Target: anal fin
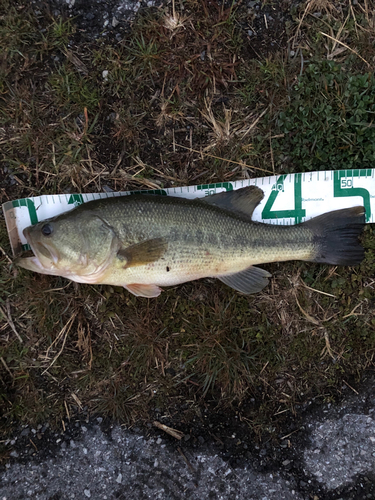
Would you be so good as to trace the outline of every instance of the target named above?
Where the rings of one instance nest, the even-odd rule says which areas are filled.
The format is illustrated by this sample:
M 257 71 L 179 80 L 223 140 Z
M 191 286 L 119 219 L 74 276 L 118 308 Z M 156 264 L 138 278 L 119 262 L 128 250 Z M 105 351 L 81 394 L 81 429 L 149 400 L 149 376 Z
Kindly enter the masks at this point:
M 245 270 L 234 274 L 223 276 L 218 277 L 222 282 L 234 289 L 242 293 L 247 294 L 251 294 L 256 293 L 262 290 L 268 283 L 268 278 L 271 277 L 271 274 L 264 270 L 260 268 L 255 267 L 251 267 Z
M 161 288 L 156 285 L 150 284 L 138 284 L 134 283 L 136 284 L 123 285 L 125 286 L 123 287 L 136 296 L 151 298 L 157 297 L 161 294 L 162 290 Z

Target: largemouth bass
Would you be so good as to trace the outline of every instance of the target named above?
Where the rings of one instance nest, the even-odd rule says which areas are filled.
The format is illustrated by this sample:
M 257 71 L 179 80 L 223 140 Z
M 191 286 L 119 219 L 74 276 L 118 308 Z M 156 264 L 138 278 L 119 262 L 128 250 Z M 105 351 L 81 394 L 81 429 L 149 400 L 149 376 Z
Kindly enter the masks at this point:
M 160 286 L 170 286 L 205 277 L 215 277 L 236 290 L 246 294 L 258 292 L 266 286 L 271 275 L 266 271 L 253 266 L 257 264 L 293 260 L 299 260 L 341 265 L 357 265 L 364 259 L 364 250 L 357 240 L 365 225 L 365 211 L 361 206 L 330 212 L 294 226 L 270 225 L 251 221 L 252 213 L 263 197 L 262 189 L 251 186 L 234 191 L 212 195 L 202 199 L 189 200 L 181 198 L 141 194 L 97 200 L 86 203 L 66 213 L 26 228 L 24 234 L 34 253 L 33 257 L 15 259 L 16 264 L 26 269 L 45 274 L 62 276 L 81 283 L 104 284 L 123 286 L 135 295 L 145 297 L 157 297 L 162 291 Z

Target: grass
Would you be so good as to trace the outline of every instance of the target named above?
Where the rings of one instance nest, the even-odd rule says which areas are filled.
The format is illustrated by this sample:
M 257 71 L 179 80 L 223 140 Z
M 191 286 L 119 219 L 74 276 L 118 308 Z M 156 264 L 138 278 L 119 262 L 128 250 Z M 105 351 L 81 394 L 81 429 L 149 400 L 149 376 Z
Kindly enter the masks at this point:
M 44 193 L 144 189 L 233 180 L 276 173 L 325 169 L 371 167 L 374 159 L 374 63 L 372 2 L 356 6 L 326 1 L 303 2 L 289 11 L 287 23 L 267 27 L 240 7 L 225 8 L 214 2 L 187 0 L 177 8 L 142 11 L 120 43 L 107 40 L 89 41 L 81 36 L 75 20 L 51 18 L 46 11 L 34 14 L 28 2 L 2 2 L 0 86 L 1 201 Z M 354 384 L 368 368 L 372 370 L 375 344 L 374 297 L 374 229 L 368 225 L 363 238 L 367 258 L 357 269 L 340 268 L 304 263 L 272 264 L 265 267 L 273 274 L 270 288 L 255 296 L 243 297 L 218 282 L 207 279 L 166 290 L 158 300 L 139 299 L 116 287 L 77 285 L 61 278 L 36 275 L 13 267 L 4 222 L 0 227 L 0 362 L 1 433 L 7 436 L 20 422 L 32 425 L 49 420 L 55 427 L 75 413 L 94 412 L 128 423 L 152 420 L 156 408 L 176 415 L 177 424 L 189 426 L 200 408 L 212 407 L 237 414 L 260 439 L 287 421 L 299 405 L 314 401 L 332 400 L 340 394 L 343 382 Z M 248 36 L 248 29 L 257 27 L 257 37 Z M 264 12 L 273 3 L 264 2 Z
M 328 163 L 331 169 L 354 168 L 359 165 L 363 168 L 371 168 L 375 158 L 375 129 L 372 124 L 375 108 L 375 81 L 371 73 L 347 75 L 345 66 L 332 61 L 324 60 L 315 64 L 310 63 L 294 88 L 294 99 L 285 111 L 279 113 L 277 125 L 283 138 L 274 142 L 275 155 L 282 155 L 284 162 L 290 162 L 294 168 L 309 170 L 325 169 Z M 301 131 L 296 135 L 296 130 Z

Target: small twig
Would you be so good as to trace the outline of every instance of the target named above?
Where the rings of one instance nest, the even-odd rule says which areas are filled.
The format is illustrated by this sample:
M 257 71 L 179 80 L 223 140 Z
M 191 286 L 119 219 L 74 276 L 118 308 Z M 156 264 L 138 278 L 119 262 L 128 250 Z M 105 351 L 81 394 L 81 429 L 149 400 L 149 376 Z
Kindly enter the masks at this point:
M 302 25 L 304 19 L 307 14 L 308 11 L 307 6 L 308 8 L 308 4 L 307 4 L 302 16 L 300 20 L 296 31 L 294 36 L 292 37 L 293 39 L 292 47 L 294 50 L 296 40 L 299 33 L 300 33 L 300 29 Z
M 176 146 L 189 150 L 189 151 L 197 153 L 203 155 L 203 154 L 209 157 L 221 160 L 226 162 L 231 163 L 242 166 L 244 166 L 250 169 L 260 170 L 268 173 L 273 174 L 273 172 L 269 170 L 258 167 L 252 166 L 250 166 L 242 162 L 239 162 L 212 155 L 208 153 L 196 150 L 186 146 L 181 145 L 176 143 Z
M 181 440 L 183 436 L 184 438 L 184 433 L 182 432 L 169 427 L 157 421 L 154 421 L 153 424 L 156 427 L 162 430 L 170 435 L 175 438 L 179 440 Z
M 334 356 L 331 349 L 330 342 L 329 338 L 328 333 L 325 329 L 324 331 L 324 336 L 326 345 L 325 348 L 332 359 L 336 360 L 337 359 L 336 356 Z M 323 355 L 324 350 L 323 348 L 322 355 Z
M 12 261 L 8 255 L 0 245 L 0 250 L 4 256 L 8 261 L 11 265 L 12 263 Z
M 77 404 L 81 411 L 83 408 L 83 406 L 81 402 L 75 393 L 72 393 L 71 395 L 74 400 Z
M 296 296 L 295 297 L 296 301 L 299 308 L 302 313 L 306 318 L 307 320 L 317 326 L 320 326 L 320 322 L 311 316 L 305 311 L 304 310 L 301 306 Z
M 38 449 L 34 442 L 29 438 L 29 440 L 33 446 L 36 451 L 37 453 L 38 451 Z
M 357 391 L 350 385 L 344 380 L 343 381 L 352 391 L 358 395 L 359 395 L 359 392 Z
M 224 442 L 218 437 L 214 434 L 210 432 L 210 435 L 213 436 L 216 441 L 223 446 L 224 446 Z
M 116 164 L 111 173 L 113 175 L 115 174 L 118 168 L 122 162 L 127 151 L 124 147 L 120 155 Z
M 259 375 L 261 375 L 268 365 L 269 363 L 269 361 L 267 361 L 264 366 L 263 366 L 261 371 L 260 371 Z
M 65 407 L 68 420 L 70 420 L 70 415 L 66 400 L 64 400 L 64 403 Z
M 281 440 L 283 440 L 289 437 L 300 430 L 300 429 L 301 428 L 297 429 L 290 433 L 282 437 L 281 436 Z
M 195 472 L 195 470 L 191 464 L 182 451 L 180 447 L 177 447 L 177 449 L 185 462 L 187 465 L 190 471 L 194 474 Z
M 87 187 L 87 185 L 88 185 L 95 181 L 98 177 L 108 175 L 112 174 L 108 171 L 102 170 L 104 171 L 102 171 L 98 173 L 91 179 L 85 184 L 84 183 L 83 188 Z
M 288 408 L 277 412 L 272 415 L 274 416 L 279 415 L 286 412 L 290 411 L 290 409 Z
M 169 180 L 176 182 L 180 182 L 178 181 L 180 180 L 175 177 L 173 177 L 166 175 L 159 170 L 155 167 L 152 167 L 153 170 L 157 172 L 160 176 L 168 180 Z
M 335 295 L 324 292 L 320 290 L 315 289 L 306 285 L 302 280 L 302 283 L 305 287 L 306 288 L 312 291 L 328 296 L 332 297 L 336 299 L 337 297 Z
M 356 55 L 367 64 L 368 67 L 370 67 L 370 64 L 357 52 L 349 46 L 337 39 L 323 32 L 321 32 L 319 33 L 327 37 L 337 43 L 338 43 L 343 46 L 350 50 L 350 51 Z
M 275 173 L 275 169 L 274 158 L 272 144 L 271 136 L 269 140 L 270 142 L 270 146 L 271 158 L 271 162 L 274 175 Z
M 45 369 L 42 373 L 42 375 L 46 373 L 55 363 L 63 351 L 65 346 L 66 341 L 74 320 L 77 314 L 78 313 L 74 313 L 63 328 L 58 336 L 58 340 L 63 335 L 64 335 L 62 347 L 51 363 L 48 368 Z M 48 349 L 46 357 L 47 357 L 49 351 L 52 346 Z
M 63 327 L 58 335 L 51 344 L 48 348 L 46 352 L 45 358 L 47 359 L 49 357 L 49 353 L 52 348 L 59 342 L 62 335 L 64 334 L 66 326 L 67 326 L 70 320 L 69 320 L 67 324 Z M 69 309 L 71 302 L 71 300 L 68 305 L 67 309 Z M 74 317 L 76 315 L 75 313 Z
M 5 144 L 12 141 L 17 141 L 22 137 L 20 136 L 15 136 L 17 137 L 13 137 L 5 140 L 0 141 L 0 145 Z
M 354 11 L 352 4 L 352 2 L 350 2 L 350 7 L 354 22 L 355 29 L 357 37 L 358 39 L 358 32 L 357 25 L 358 25 Z M 348 15 L 349 17 L 349 14 Z
M 340 27 L 336 34 L 336 38 L 332 48 L 332 52 L 335 50 L 336 46 L 336 42 L 339 43 L 339 39 L 342 32 L 346 24 L 346 23 L 350 16 L 349 12 L 344 22 Z
M 3 315 L 9 325 L 13 331 L 20 342 L 23 343 L 23 341 L 21 337 L 17 331 L 11 317 L 10 311 L 10 307 L 9 300 L 7 300 L 6 303 L 7 310 L 8 314 L 6 314 L 4 310 L 0 305 L 0 311 Z
M 264 115 L 268 110 L 269 109 L 268 107 L 261 112 L 261 113 L 254 121 L 242 136 L 242 139 L 244 139 L 249 132 L 254 128 L 259 121 Z M 256 167 L 251 167 L 254 168 Z
M 352 316 L 358 316 L 363 314 L 361 313 L 355 313 L 356 309 L 362 305 L 362 302 L 361 302 L 355 306 L 350 313 L 342 317 L 344 318 L 341 319 L 345 319 L 348 318 Z
M 5 361 L 3 357 L 0 357 L 0 359 L 5 369 L 7 370 L 13 380 L 14 377 L 11 371 Z
M 46 374 L 53 379 L 55 383 L 59 384 L 59 382 L 53 375 L 48 372 Z M 73 371 L 72 373 L 74 373 Z

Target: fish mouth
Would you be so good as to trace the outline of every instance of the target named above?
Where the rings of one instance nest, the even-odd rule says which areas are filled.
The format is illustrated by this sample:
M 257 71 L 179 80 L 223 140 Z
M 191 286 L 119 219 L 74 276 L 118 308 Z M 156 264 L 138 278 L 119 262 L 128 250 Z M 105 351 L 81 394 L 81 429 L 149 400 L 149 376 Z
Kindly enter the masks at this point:
M 25 269 L 43 274 L 52 274 L 53 269 L 46 269 L 42 264 L 38 258 L 38 257 L 34 256 L 32 257 L 19 257 L 14 260 L 14 264 Z
M 52 247 L 46 244 L 39 241 L 34 241 L 29 227 L 28 227 L 23 230 L 23 233 L 34 255 L 33 257 L 22 258 L 16 259 L 21 262 L 28 263 L 26 269 L 35 270 L 35 266 L 40 274 L 43 270 L 51 272 L 51 270 L 56 269 L 57 263 L 58 265 L 59 256 L 56 250 Z M 19 264 L 21 267 L 25 267 L 23 265 Z
M 54 251 L 54 249 L 50 248 L 44 244 L 43 244 L 39 242 L 36 244 L 37 252 L 35 251 L 33 247 L 32 248 L 35 255 L 39 254 L 44 257 L 50 261 L 52 261 L 53 265 L 56 265 L 58 261 L 58 257 L 57 252 Z M 39 260 L 41 260 L 40 257 Z

